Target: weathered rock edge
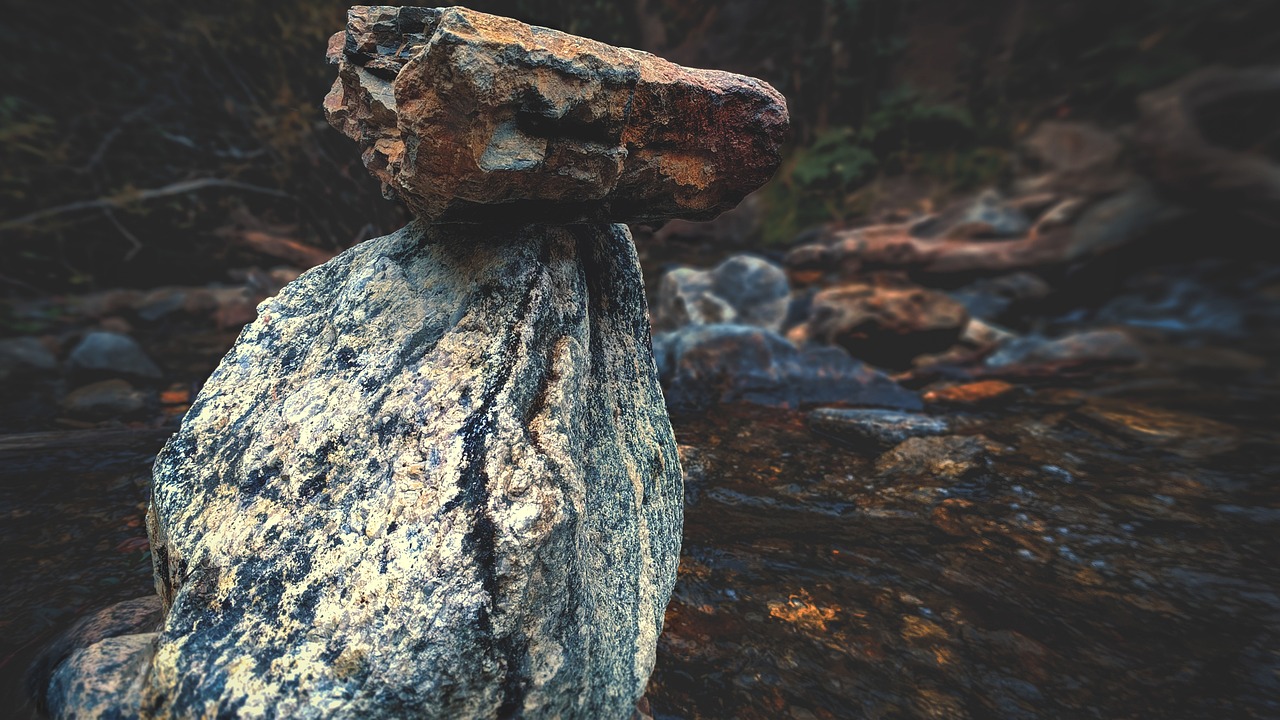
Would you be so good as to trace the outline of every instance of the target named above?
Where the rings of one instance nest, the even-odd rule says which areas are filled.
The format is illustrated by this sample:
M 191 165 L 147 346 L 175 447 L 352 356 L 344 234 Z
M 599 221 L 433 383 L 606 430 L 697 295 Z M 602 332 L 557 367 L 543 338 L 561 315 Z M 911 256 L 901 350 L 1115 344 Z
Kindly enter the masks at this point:
M 159 633 L 107 638 L 74 653 L 56 672 L 50 704 L 63 716 L 353 718 L 628 717 L 646 685 L 678 561 L 682 513 L 681 471 L 652 356 L 642 278 L 626 226 L 526 227 L 509 239 L 469 234 L 465 227 L 413 224 L 392 235 L 371 240 L 306 273 L 263 304 L 196 399 L 181 428 L 157 458 L 148 527 L 165 617 Z
M 459 7 L 439 8 L 360 6 L 350 9 L 347 30 L 330 39 L 329 59 L 339 66 L 339 76 L 324 103 L 330 123 L 360 144 L 365 165 L 383 183 L 384 193 L 399 196 L 416 216 L 433 222 L 634 222 L 684 218 L 705 221 L 728 209 L 770 178 L 778 164 L 789 121 L 784 97 L 762 80 L 721 71 L 685 68 L 651 55 Z

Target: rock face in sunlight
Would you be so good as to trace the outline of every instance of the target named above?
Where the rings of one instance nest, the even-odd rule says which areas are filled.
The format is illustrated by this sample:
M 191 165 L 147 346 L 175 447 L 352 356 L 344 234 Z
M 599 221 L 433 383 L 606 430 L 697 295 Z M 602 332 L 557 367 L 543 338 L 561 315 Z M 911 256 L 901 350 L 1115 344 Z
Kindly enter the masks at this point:
M 554 222 L 663 220 L 668 218 L 709 219 L 732 207 L 773 175 L 789 121 L 784 98 L 768 84 L 753 78 L 720 71 L 685 68 L 644 52 L 614 47 L 567 34 L 461 8 L 357 7 L 350 12 L 347 31 L 331 39 L 329 59 L 339 65 L 339 77 L 324 104 L 331 124 L 361 144 L 368 169 L 420 217 L 439 221 L 488 222 L 498 218 Z
M 638 255 L 627 227 L 599 222 L 615 218 L 708 217 L 738 202 L 772 173 L 787 115 L 777 91 L 748 77 L 679 68 L 654 57 L 462 9 L 353 8 L 346 38 L 332 43 L 341 78 L 325 104 L 334 123 L 360 141 L 372 174 L 393 186 L 420 218 L 395 234 L 365 242 L 304 274 L 264 303 L 204 387 L 155 464 L 148 530 L 163 620 L 104 637 L 76 635 L 37 681 L 57 717 L 630 718 L 647 685 L 678 562 L 683 512 L 681 468 L 657 373 Z

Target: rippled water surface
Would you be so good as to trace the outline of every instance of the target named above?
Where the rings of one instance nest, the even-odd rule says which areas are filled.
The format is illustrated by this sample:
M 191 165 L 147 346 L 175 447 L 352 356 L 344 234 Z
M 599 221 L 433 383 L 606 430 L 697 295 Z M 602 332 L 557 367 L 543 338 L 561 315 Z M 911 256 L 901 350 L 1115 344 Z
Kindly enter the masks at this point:
M 932 452 L 883 454 L 814 433 L 792 410 L 740 406 L 674 419 L 688 478 L 684 552 L 649 697 L 656 718 L 1212 718 L 1280 716 L 1280 492 L 1280 435 L 1275 424 L 1276 386 L 1267 371 L 1204 370 L 1199 369 L 1062 380 L 1021 389 L 995 406 L 931 408 L 953 424 L 954 435 L 928 446 Z M 136 428 L 0 447 L 0 570 L 5 578 L 0 615 L 0 672 L 6 709 L 19 708 L 21 674 L 34 651 L 75 618 L 100 606 L 152 591 L 143 517 L 150 461 L 167 430 Z
M 956 439 L 954 456 L 876 462 L 875 455 L 814 436 L 797 413 L 744 408 L 676 421 L 689 480 L 684 553 L 650 694 L 658 718 L 851 718 L 1280 717 L 1280 585 L 1276 480 L 1280 459 L 1270 400 L 1235 398 L 1231 417 L 1154 405 L 1140 384 L 1102 392 L 1047 388 L 1029 393 L 1011 407 L 953 413 L 959 435 L 976 436 L 982 450 Z M 1220 395 L 1200 403 L 1208 408 L 1231 402 Z M 1191 400 L 1161 385 L 1161 397 Z

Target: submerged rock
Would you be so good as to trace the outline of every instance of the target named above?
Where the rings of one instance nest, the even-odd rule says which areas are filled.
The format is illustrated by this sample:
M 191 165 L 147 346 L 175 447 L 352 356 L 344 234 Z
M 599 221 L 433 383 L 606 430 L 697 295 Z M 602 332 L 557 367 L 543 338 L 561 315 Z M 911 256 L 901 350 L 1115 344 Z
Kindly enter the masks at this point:
M 922 398 L 926 403 L 934 403 L 964 405 L 979 405 L 998 401 L 1011 397 L 1018 387 L 1002 380 L 990 379 L 972 382 L 933 388 L 923 393 Z
M 915 393 L 900 386 L 886 375 L 852 358 L 840 348 L 817 346 L 798 348 L 777 334 L 759 327 L 723 324 L 719 325 L 689 326 L 679 331 L 654 336 L 654 346 L 667 390 L 667 401 L 672 408 L 689 411 L 703 410 L 717 404 L 735 402 L 794 408 L 815 404 L 844 403 L 902 409 L 920 409 L 921 402 Z
M 757 326 L 776 332 L 780 330 L 787 315 L 791 298 L 786 273 L 782 268 L 766 260 L 748 255 L 734 255 L 710 271 L 702 271 L 682 267 L 667 271 L 660 281 L 653 317 L 655 329 L 672 330 L 688 325 L 727 323 Z
M 354 7 L 345 33 L 331 39 L 329 59 L 339 65 L 339 77 L 324 104 L 330 123 L 361 144 L 368 169 L 421 218 L 446 222 L 541 221 L 552 222 L 665 220 L 670 217 L 707 220 L 732 207 L 773 175 L 789 122 L 784 97 L 765 82 L 728 72 L 685 68 L 644 52 L 616 47 L 460 7 L 434 8 Z
M 68 367 L 74 370 L 100 374 L 118 374 L 150 379 L 161 378 L 161 371 L 136 342 L 127 335 L 103 331 L 94 331 L 85 335 L 72 351 L 67 360 Z
M 806 418 L 809 424 L 818 432 L 861 445 L 890 447 L 911 438 L 946 434 L 950 428 L 944 419 L 915 414 L 879 409 L 849 408 L 819 408 L 809 413 Z

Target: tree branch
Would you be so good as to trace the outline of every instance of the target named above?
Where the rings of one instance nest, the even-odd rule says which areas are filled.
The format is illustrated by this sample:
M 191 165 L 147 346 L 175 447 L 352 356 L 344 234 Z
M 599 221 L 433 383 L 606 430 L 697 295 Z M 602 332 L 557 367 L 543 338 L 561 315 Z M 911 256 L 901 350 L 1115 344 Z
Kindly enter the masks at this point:
M 121 208 L 135 202 L 140 202 L 212 188 L 223 188 L 234 189 L 290 199 L 295 199 L 291 195 L 279 190 L 237 181 L 215 178 L 202 178 L 174 183 L 163 187 L 123 193 L 113 196 L 75 202 L 43 209 L 23 216 L 0 222 L 0 232 L 30 225 L 46 218 L 73 212 L 84 210 Z

